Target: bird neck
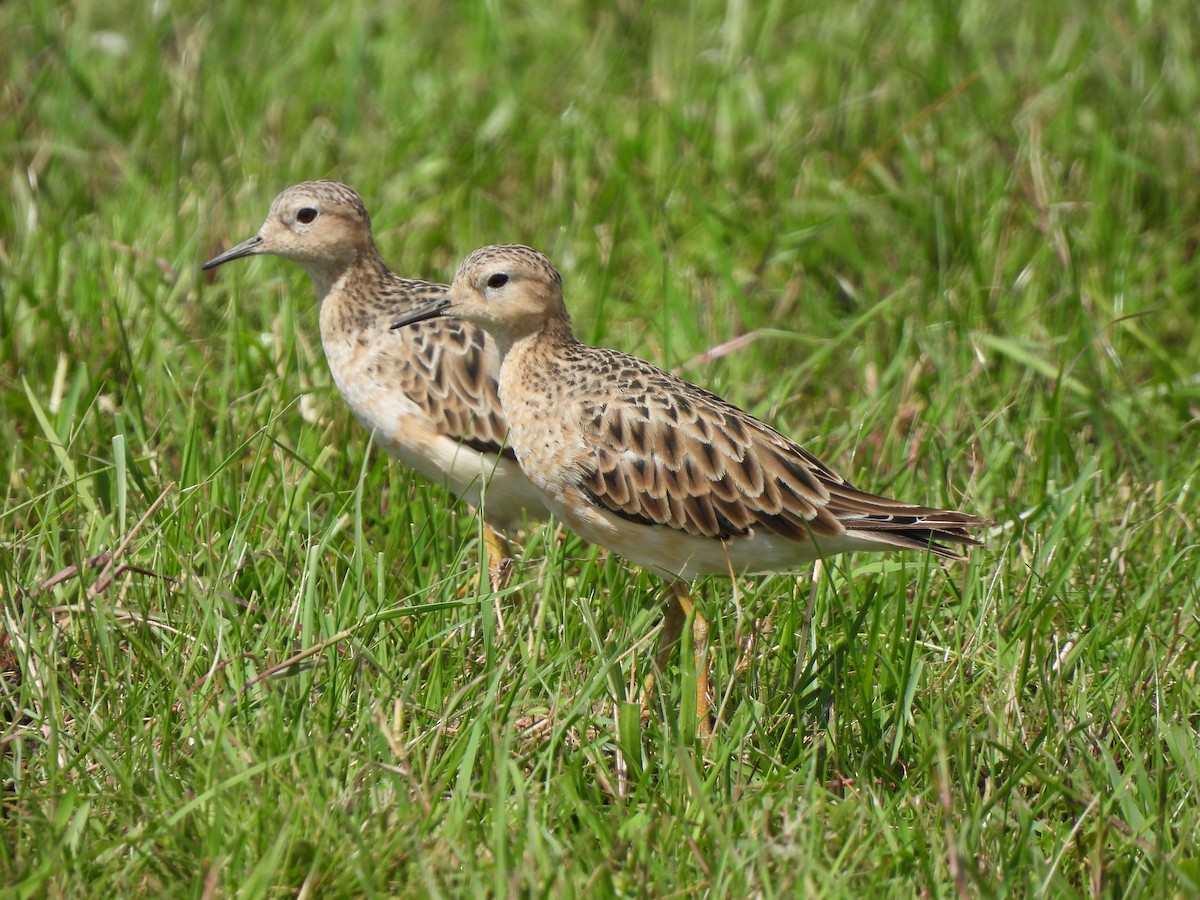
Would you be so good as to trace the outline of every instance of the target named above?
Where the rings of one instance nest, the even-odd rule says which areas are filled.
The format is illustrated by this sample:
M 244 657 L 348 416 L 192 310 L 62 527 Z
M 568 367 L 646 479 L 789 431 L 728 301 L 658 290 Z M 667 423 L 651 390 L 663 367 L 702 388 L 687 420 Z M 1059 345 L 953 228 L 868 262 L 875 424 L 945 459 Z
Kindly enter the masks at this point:
M 379 301 L 389 295 L 388 284 L 396 279 L 372 246 L 352 263 L 331 271 L 310 271 L 319 299 L 319 321 L 322 339 L 332 368 L 334 361 L 333 348 L 359 342 L 364 335 L 373 336 L 386 332 L 386 323 L 381 323 L 381 319 L 394 320 L 396 314 Z
M 522 356 L 530 354 L 553 355 L 559 348 L 576 342 L 568 319 L 557 317 L 544 321 L 539 329 L 527 331 L 501 333 L 497 331 L 494 336 L 502 360 L 511 354 Z
M 345 256 L 327 264 L 306 266 L 314 284 L 319 302 L 323 303 L 327 297 L 335 292 L 339 295 L 356 293 L 369 294 L 371 290 L 386 281 L 390 272 L 373 242 L 369 241 L 366 245 L 351 251 Z M 348 290 L 353 285 L 357 290 Z
M 510 440 L 520 459 L 532 439 L 530 429 L 554 415 L 559 408 L 576 400 L 569 373 L 573 357 L 580 346 L 572 335 L 568 321 L 547 322 L 540 329 L 520 336 L 508 342 L 497 336 L 497 343 L 502 357 L 498 381 L 498 391 L 510 429 Z

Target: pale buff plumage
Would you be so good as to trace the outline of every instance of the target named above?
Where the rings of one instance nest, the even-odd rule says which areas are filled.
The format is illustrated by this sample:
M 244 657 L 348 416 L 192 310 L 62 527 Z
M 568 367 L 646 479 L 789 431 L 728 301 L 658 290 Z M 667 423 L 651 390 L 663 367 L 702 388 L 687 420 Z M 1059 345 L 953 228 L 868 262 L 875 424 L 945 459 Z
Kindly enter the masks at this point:
M 563 300 L 561 277 L 546 257 L 526 246 L 504 245 L 477 250 L 462 263 L 448 294 L 397 321 L 398 331 L 439 315 L 457 316 L 479 324 L 495 336 L 502 358 L 498 389 L 510 427 L 509 440 L 530 480 L 541 492 L 547 507 L 577 533 L 675 581 L 701 575 L 786 571 L 819 558 L 854 550 L 925 550 L 949 559 L 958 555 L 948 546 L 980 543 L 970 532 L 986 522 L 971 514 L 914 505 L 862 492 L 789 438 L 717 396 L 631 355 L 581 344 L 573 337 Z M 664 635 L 675 637 L 691 604 L 677 581 Z M 696 643 L 701 646 L 706 629 L 698 617 Z
M 969 530 L 985 524 L 978 516 L 905 503 L 862 492 L 786 436 L 715 395 L 631 355 L 582 344 L 573 338 L 562 296 L 560 276 L 546 257 L 527 247 L 507 245 L 478 250 L 463 263 L 447 296 L 431 300 L 425 312 L 414 310 L 409 320 L 452 314 L 477 323 L 495 335 L 502 357 L 499 392 L 510 426 L 510 442 L 528 476 L 553 512 L 581 535 L 667 577 L 689 579 L 699 575 L 783 571 L 815 559 L 853 550 L 927 549 L 943 558 L 958 556 L 945 544 L 978 544 Z
M 374 243 L 368 213 L 359 195 L 347 185 L 330 181 L 311 181 L 289 187 L 276 197 L 258 234 L 203 264 L 208 270 L 232 260 L 262 254 L 284 257 L 301 265 L 313 279 L 320 306 L 319 319 L 323 348 L 336 385 L 358 420 L 390 454 L 429 480 L 443 483 L 474 507 L 482 506 L 486 523 L 501 530 L 512 530 L 528 515 L 537 519 L 545 514 L 540 495 L 522 473 L 510 449 L 504 444 L 507 427 L 497 393 L 499 359 L 494 341 L 475 324 L 457 319 L 440 319 L 397 331 L 389 327 L 400 317 L 446 296 L 447 286 L 399 277 L 388 269 Z M 488 532 L 490 553 L 503 552 L 502 542 Z

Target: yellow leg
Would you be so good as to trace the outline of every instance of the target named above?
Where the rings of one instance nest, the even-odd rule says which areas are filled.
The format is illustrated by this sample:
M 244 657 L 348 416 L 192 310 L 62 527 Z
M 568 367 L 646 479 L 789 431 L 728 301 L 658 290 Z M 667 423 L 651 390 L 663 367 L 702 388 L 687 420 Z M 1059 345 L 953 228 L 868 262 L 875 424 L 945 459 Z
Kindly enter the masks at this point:
M 696 702 L 697 734 L 706 741 L 710 738 L 712 729 L 709 712 L 707 655 L 708 625 L 682 582 L 674 581 L 669 583 L 670 597 L 666 607 L 656 655 L 656 672 L 661 673 L 665 672 L 671 653 L 679 643 L 687 617 L 692 616 L 692 643 L 696 676 Z M 646 681 L 646 702 L 653 691 L 655 672 Z
M 511 546 L 507 539 L 484 522 L 483 530 L 489 582 L 492 590 L 497 591 L 507 587 L 512 577 L 513 564 Z
M 682 633 L 682 626 L 688 616 L 692 616 L 692 638 L 694 662 L 696 675 L 696 701 L 697 735 L 706 741 L 710 739 L 712 731 L 709 709 L 709 690 L 707 657 L 708 627 L 707 622 L 693 601 L 687 589 L 682 583 L 677 581 L 670 584 L 673 605 L 678 607 L 680 619 L 679 632 Z
M 488 584 L 492 591 L 498 591 L 508 586 L 511 580 L 513 566 L 511 546 L 508 540 L 486 523 L 482 524 Z M 483 592 L 484 574 L 481 570 L 466 584 L 459 589 L 458 594 L 460 598 L 470 596 L 472 591 L 477 595 Z

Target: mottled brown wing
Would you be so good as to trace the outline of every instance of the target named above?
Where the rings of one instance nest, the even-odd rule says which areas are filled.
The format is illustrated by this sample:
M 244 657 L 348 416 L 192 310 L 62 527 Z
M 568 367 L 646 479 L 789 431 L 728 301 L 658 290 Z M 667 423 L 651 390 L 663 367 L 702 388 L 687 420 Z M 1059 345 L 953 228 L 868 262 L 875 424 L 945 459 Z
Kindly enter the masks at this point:
M 718 397 L 641 360 L 611 351 L 599 351 L 600 378 L 617 389 L 606 388 L 603 395 L 621 397 L 619 404 L 599 398 L 583 400 L 583 427 L 594 450 L 593 465 L 583 473 L 582 486 L 602 507 L 631 520 L 672 527 L 691 534 L 724 539 L 762 528 L 793 539 L 840 534 L 844 529 L 828 508 L 831 488 L 845 484 L 839 476 L 789 439 Z
M 438 318 L 390 331 L 396 345 L 386 354 L 392 362 L 397 387 L 423 410 L 441 433 L 477 451 L 502 454 L 515 460 L 515 455 L 505 444 L 507 428 L 497 390 L 499 356 L 493 340 L 479 327 L 460 319 Z M 440 298 L 448 289 L 443 285 L 396 279 L 404 288 L 397 293 L 404 298 L 390 307 L 384 317 L 390 324 L 397 314 Z

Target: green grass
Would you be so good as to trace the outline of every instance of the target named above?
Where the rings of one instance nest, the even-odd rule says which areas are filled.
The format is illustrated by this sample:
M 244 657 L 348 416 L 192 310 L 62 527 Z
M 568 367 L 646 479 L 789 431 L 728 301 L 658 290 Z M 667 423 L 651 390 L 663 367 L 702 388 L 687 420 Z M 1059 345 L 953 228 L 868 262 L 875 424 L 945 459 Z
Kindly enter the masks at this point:
M 369 4 L 301 16 L 281 2 L 201 12 L 186 4 L 30 3 L 0 4 L 0 385 L 2 642 L 0 871 L 12 896 L 194 896 L 846 894 L 1188 896 L 1200 890 L 1200 531 L 1200 332 L 1196 324 L 1200 76 L 1195 3 L 695 3 Z M 814 584 L 808 574 L 701 584 L 724 720 L 705 751 L 686 712 L 689 672 L 669 680 L 662 710 L 640 729 L 634 687 L 650 664 L 661 596 L 655 579 L 549 528 L 527 536 L 515 596 L 458 596 L 482 555 L 475 519 L 371 448 L 337 397 L 321 355 L 311 284 L 294 266 L 268 259 L 201 273 L 201 261 L 255 232 L 278 189 L 314 176 L 345 179 L 366 197 L 384 255 L 399 272 L 445 279 L 470 249 L 498 241 L 532 242 L 559 262 L 579 336 L 672 366 L 781 427 L 867 489 L 989 514 L 997 524 L 965 565 L 941 565 L 918 555 L 837 559 Z M 753 341 L 713 360 L 700 355 L 743 334 Z M 87 560 L 121 549 L 111 579 Z

